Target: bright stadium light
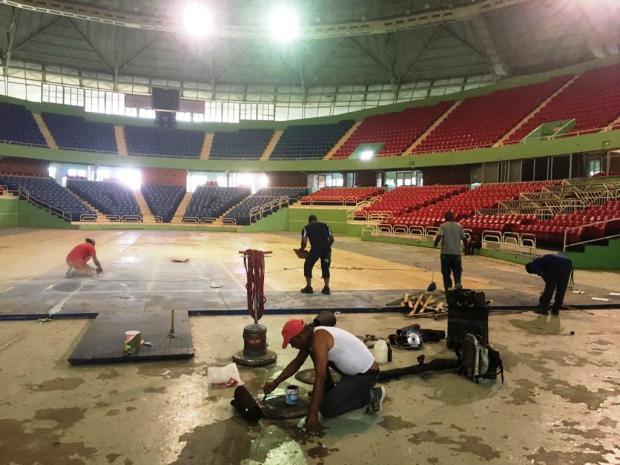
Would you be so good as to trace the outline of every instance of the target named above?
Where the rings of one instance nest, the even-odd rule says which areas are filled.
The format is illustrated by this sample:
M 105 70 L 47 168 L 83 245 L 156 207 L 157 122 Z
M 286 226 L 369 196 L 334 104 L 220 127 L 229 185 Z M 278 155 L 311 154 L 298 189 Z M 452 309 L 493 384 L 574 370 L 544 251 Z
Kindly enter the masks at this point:
M 269 31 L 272 38 L 278 41 L 285 42 L 289 42 L 299 37 L 300 33 L 299 21 L 296 13 L 290 8 L 282 6 L 272 10 L 269 20 Z
M 214 23 L 212 15 L 205 5 L 198 3 L 189 3 L 185 5 L 183 13 L 183 23 L 186 33 L 193 36 L 200 37 L 205 36 L 211 33 L 214 27 Z
M 371 160 L 374 156 L 374 152 L 371 150 L 365 150 L 360 153 L 360 159 L 364 161 L 366 161 Z

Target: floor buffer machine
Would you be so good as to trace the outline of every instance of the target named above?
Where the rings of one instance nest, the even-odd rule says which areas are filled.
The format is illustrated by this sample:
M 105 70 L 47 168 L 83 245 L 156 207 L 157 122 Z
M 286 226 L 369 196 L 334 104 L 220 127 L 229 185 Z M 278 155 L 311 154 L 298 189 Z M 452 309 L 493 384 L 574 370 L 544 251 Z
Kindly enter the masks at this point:
M 244 345 L 243 350 L 236 352 L 233 356 L 233 361 L 238 364 L 246 366 L 264 366 L 275 362 L 277 357 L 275 353 L 267 349 L 266 335 L 267 331 L 266 327 L 258 323 L 264 312 L 264 305 L 266 301 L 264 294 L 265 256 L 272 252 L 249 249 L 239 252 L 243 257 L 247 278 L 246 284 L 248 312 L 255 322 L 244 327 L 243 334 Z

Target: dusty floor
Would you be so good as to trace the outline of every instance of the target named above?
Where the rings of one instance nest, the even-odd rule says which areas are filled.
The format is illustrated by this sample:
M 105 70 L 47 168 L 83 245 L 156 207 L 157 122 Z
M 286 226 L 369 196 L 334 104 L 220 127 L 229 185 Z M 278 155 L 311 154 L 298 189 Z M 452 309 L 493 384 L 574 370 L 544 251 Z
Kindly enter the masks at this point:
M 386 384 L 388 395 L 382 416 L 372 418 L 358 411 L 325 422 L 328 429 L 323 438 L 307 437 L 295 422 L 262 422 L 252 428 L 234 415 L 229 404 L 233 389 L 211 389 L 206 382 L 206 367 L 228 363 L 232 354 L 242 347 L 241 332 L 249 317 L 193 317 L 191 321 L 196 357 L 191 362 L 179 362 L 71 367 L 65 360 L 91 322 L 82 320 L 0 322 L 0 465 L 159 464 L 374 464 L 395 463 L 430 464 L 520 464 L 573 465 L 620 463 L 620 376 L 619 369 L 620 311 L 563 311 L 560 317 L 541 318 L 530 313 L 491 316 L 490 339 L 502 353 L 506 369 L 506 384 L 477 385 L 451 372 L 406 378 Z M 84 234 L 77 231 L 0 230 L 0 312 L 18 312 L 23 308 L 63 312 L 90 303 L 101 309 L 143 311 L 181 302 L 192 306 L 228 289 L 238 297 L 245 275 L 236 251 L 252 246 L 276 251 L 268 263 L 267 292 L 292 292 L 300 288 L 300 263 L 287 251 L 298 244 L 296 234 L 240 235 L 188 233 L 98 232 L 98 251 L 107 273 L 63 292 L 64 254 Z M 333 260 L 346 269 L 335 270 L 333 287 L 342 291 L 425 288 L 435 259 L 434 251 L 340 239 Z M 464 257 L 469 285 L 494 291 L 511 290 L 535 299 L 541 284 L 515 266 L 478 257 Z M 242 378 L 254 393 L 295 355 L 293 351 L 280 349 L 279 328 L 288 317 L 268 315 L 261 321 L 269 327 L 269 346 L 279 354 L 276 366 L 241 370 Z M 411 321 L 398 314 L 339 315 L 339 326 L 358 334 L 386 335 Z M 619 284 L 618 274 L 578 272 L 577 281 L 589 294 L 570 298 L 609 298 Z M 393 366 L 412 364 L 420 352 L 395 351 Z M 427 344 L 423 351 L 428 357 L 452 355 L 443 344 Z M 172 265 L 169 258 L 192 256 L 188 265 Z M 424 327 L 445 328 L 445 321 L 423 320 Z M 321 296 L 311 296 L 307 302 L 325 302 Z M 122 282 L 131 288 L 119 292 Z
M 65 360 L 89 322 L 76 320 L 40 324 L 35 322 L 5 322 L 0 325 L 0 376 L 4 379 L 0 404 L 0 463 L 5 464 L 267 464 L 373 464 L 396 463 L 439 464 L 619 464 L 618 423 L 620 419 L 620 378 L 617 367 L 620 314 L 616 311 L 600 311 L 595 314 L 573 311 L 549 320 L 526 313 L 491 317 L 490 337 L 501 351 L 506 367 L 506 384 L 478 385 L 449 372 L 388 382 L 384 414 L 375 418 L 356 411 L 326 422 L 328 429 L 323 438 L 307 438 L 295 422 L 262 422 L 253 428 L 234 416 L 229 405 L 233 389 L 210 389 L 206 381 L 206 366 L 226 363 L 241 343 L 240 335 L 247 317 L 195 317 L 192 321 L 196 357 L 192 362 L 72 367 Z M 240 371 L 250 391 L 257 393 L 263 382 L 292 358 L 294 351 L 278 349 L 280 326 L 286 317 L 268 316 L 264 321 L 269 329 L 269 341 L 279 356 L 276 367 Z M 399 315 L 340 315 L 339 325 L 358 334 L 372 333 L 384 335 L 407 322 Z M 413 363 L 419 352 L 395 351 L 393 366 Z M 428 344 L 423 351 L 430 358 L 438 353 L 451 356 L 442 344 Z M 445 323 L 432 321 L 425 326 L 439 328 Z
M 351 308 L 383 306 L 406 290 L 426 288 L 433 276 L 441 288 L 437 250 L 381 243 L 363 242 L 355 238 L 337 237 L 332 259 L 332 296 L 327 298 L 319 293 L 309 296 L 300 294 L 299 289 L 304 285 L 303 264 L 291 251 L 299 242 L 298 235 L 292 233 L 264 234 L 212 233 L 169 231 L 100 231 L 91 233 L 97 241 L 98 255 L 106 273 L 93 279 L 65 279 L 65 256 L 72 247 L 83 240 L 85 231 L 15 229 L 0 230 L 0 314 L 64 313 L 112 311 L 187 310 L 226 310 L 246 308 L 245 271 L 238 251 L 251 248 L 273 251 L 266 264 L 265 288 L 268 308 Z M 463 258 L 464 286 L 481 289 L 497 304 L 535 304 L 542 287 L 542 279 L 525 274 L 521 266 L 475 256 Z M 606 303 L 620 302 L 620 273 L 576 272 L 577 287 L 587 290 L 585 295 L 568 294 L 567 304 L 602 303 L 591 298 L 607 299 Z M 317 265 L 314 284 L 318 291 L 322 286 Z M 189 263 L 171 263 L 174 258 L 190 258 Z

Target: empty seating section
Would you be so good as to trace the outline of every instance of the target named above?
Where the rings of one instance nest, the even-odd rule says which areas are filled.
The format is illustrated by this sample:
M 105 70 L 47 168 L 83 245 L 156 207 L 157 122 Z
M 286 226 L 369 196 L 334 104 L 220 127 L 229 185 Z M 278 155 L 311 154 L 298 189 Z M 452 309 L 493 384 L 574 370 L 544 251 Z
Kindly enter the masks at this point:
M 51 206 L 70 215 L 72 221 L 79 221 L 82 214 L 96 215 L 95 211 L 89 208 L 77 197 L 72 193 L 58 184 L 54 179 L 50 178 L 24 176 L 0 175 L 0 185 L 7 186 L 9 190 L 17 191 L 21 187 L 29 192 L 31 198 L 35 203 L 52 205 Z
M 538 105 L 569 80 L 571 76 L 562 76 L 541 83 L 509 89 L 499 90 L 488 95 L 470 98 L 465 100 L 415 148 L 414 152 L 450 151 L 476 147 L 488 147 L 492 145 L 507 133 Z
M 85 150 L 107 152 L 117 152 L 116 142 L 113 124 L 104 123 L 90 122 L 81 117 L 50 113 L 42 113 L 42 116 L 55 141 L 59 148 Z
M 550 185 L 553 181 L 536 182 L 489 184 L 483 185 L 414 211 L 395 216 L 386 220 L 384 224 L 388 225 L 434 227 L 439 226 L 444 220 L 444 213 L 449 210 L 453 212 L 458 221 L 474 214 L 477 209 L 489 208 L 504 200 L 516 198 L 522 193 L 533 192 L 540 190 Z
M 258 207 L 264 207 L 264 211 L 259 217 L 265 216 L 278 210 L 280 207 L 279 199 L 285 197 L 292 203 L 308 193 L 306 188 L 264 188 L 259 190 L 254 194 L 241 202 L 225 215 L 225 219 L 233 220 L 239 225 L 249 225 L 254 218 L 251 218 L 251 214 L 254 209 Z
M 329 151 L 351 127 L 355 122 L 352 120 L 341 121 L 336 124 L 288 126 L 284 131 L 282 135 L 269 159 L 314 159 L 323 158 Z
M 189 158 L 199 158 L 200 152 L 204 137 L 204 132 L 198 131 L 178 129 L 145 127 L 135 126 L 124 126 L 124 131 L 128 154 L 134 155 L 172 157 Z
M 401 186 L 396 188 L 380 197 L 377 201 L 368 206 L 364 207 L 355 213 L 355 219 L 371 219 L 373 215 L 377 218 L 384 217 L 397 216 L 429 205 L 459 193 L 466 191 L 469 187 L 462 185 L 433 185 L 431 186 Z
M 321 204 L 344 205 L 355 205 L 360 202 L 384 193 L 383 189 L 375 187 L 348 187 L 343 188 L 335 187 L 326 187 L 306 196 L 301 199 L 301 204 Z
M 540 125 L 544 123 L 575 118 L 575 126 L 571 131 L 580 132 L 595 132 L 613 122 L 620 114 L 620 63 L 612 66 L 594 69 L 584 73 L 540 110 L 517 131 L 509 139 L 508 143 L 517 143 Z
M 129 188 L 121 184 L 114 182 L 105 182 L 67 179 L 67 188 L 92 205 L 97 209 L 108 216 L 127 217 L 136 217 L 135 219 L 141 218 L 141 214 L 139 206 L 133 193 Z
M 557 215 L 551 219 L 543 220 L 536 220 L 512 227 L 513 232 L 535 234 L 537 241 L 537 246 L 558 247 L 563 244 L 565 231 L 567 236 L 567 243 L 573 243 L 585 240 L 597 239 L 607 235 L 620 234 L 620 219 L 616 221 L 609 221 L 620 217 L 620 201 L 616 200 L 602 205 L 598 205 L 568 214 Z M 592 225 L 590 224 L 607 221 L 606 223 Z
M 0 141 L 7 141 L 25 144 L 31 144 L 41 146 L 47 146 L 46 142 L 37 125 L 31 112 L 23 106 L 0 102 Z
M 144 197 L 150 209 L 154 216 L 158 216 L 162 218 L 163 222 L 170 222 L 185 194 L 185 190 L 183 187 L 171 185 L 144 185 L 141 190 Z
M 385 144 L 377 155 L 381 156 L 400 155 L 444 113 L 452 106 L 453 102 L 449 101 L 426 107 L 409 108 L 400 112 L 369 116 L 362 123 L 334 154 L 334 158 L 348 158 L 360 144 L 371 143 L 381 143 Z
M 273 129 L 240 129 L 239 131 L 233 132 L 215 132 L 210 157 L 214 159 L 256 159 L 260 158 L 271 138 L 273 134 Z
M 192 195 L 190 203 L 184 215 L 184 220 L 191 219 L 199 220 L 208 219 L 214 219 L 219 217 L 234 206 L 250 195 L 250 188 L 234 187 L 200 186 L 196 190 Z

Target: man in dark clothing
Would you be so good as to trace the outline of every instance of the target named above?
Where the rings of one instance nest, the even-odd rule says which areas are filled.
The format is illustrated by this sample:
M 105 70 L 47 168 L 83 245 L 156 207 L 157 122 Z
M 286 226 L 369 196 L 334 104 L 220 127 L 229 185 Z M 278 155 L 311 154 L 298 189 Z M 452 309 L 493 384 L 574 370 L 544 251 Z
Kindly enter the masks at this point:
M 331 250 L 331 246 L 334 241 L 333 235 L 328 225 L 318 221 L 316 215 L 310 215 L 308 219 L 309 223 L 302 229 L 301 236 L 301 250 L 304 251 L 309 240 L 311 246 L 310 251 L 304 263 L 304 275 L 306 279 L 306 287 L 300 290 L 302 293 L 313 294 L 312 281 L 312 270 L 316 262 L 320 259 L 321 263 L 322 277 L 324 281 L 324 286 L 321 292 L 326 295 L 330 294 L 329 282 L 330 278 Z
M 549 254 L 537 258 L 525 265 L 526 271 L 531 274 L 536 274 L 542 277 L 545 282 L 545 287 L 539 301 L 539 306 L 535 312 L 539 314 L 548 315 L 548 308 L 555 291 L 555 299 L 551 313 L 557 316 L 564 300 L 565 293 L 572 273 L 572 264 L 571 260 L 560 255 Z
M 468 255 L 475 255 L 476 250 L 480 250 L 482 246 L 481 239 L 480 241 L 480 237 L 478 234 L 472 233 L 469 240 L 468 239 L 467 244 L 465 248 L 465 254 Z

